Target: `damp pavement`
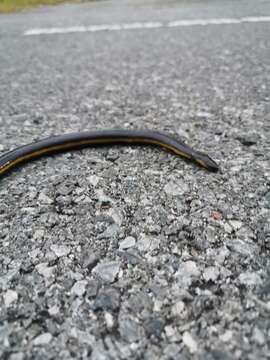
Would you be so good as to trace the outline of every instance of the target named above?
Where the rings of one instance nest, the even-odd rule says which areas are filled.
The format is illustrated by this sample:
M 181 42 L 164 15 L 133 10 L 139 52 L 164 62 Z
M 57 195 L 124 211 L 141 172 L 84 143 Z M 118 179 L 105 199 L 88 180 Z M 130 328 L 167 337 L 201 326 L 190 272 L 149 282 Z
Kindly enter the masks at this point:
M 197 26 L 25 37 L 23 33 L 30 28 L 40 27 L 89 25 L 127 22 L 270 15 L 270 7 L 267 1 L 233 1 L 109 1 L 39 8 L 25 13 L 0 16 L 0 154 L 18 146 L 42 138 L 62 133 L 106 128 L 151 129 L 173 134 L 195 148 L 207 153 L 219 163 L 220 172 L 212 174 L 160 149 L 148 147 L 117 147 L 81 150 L 41 159 L 26 165 L 0 180 L 0 358 L 13 360 L 36 359 L 195 359 L 218 360 L 243 359 L 268 359 L 270 355 L 270 259 L 270 114 L 269 96 L 270 76 L 270 24 L 266 22 L 243 24 Z

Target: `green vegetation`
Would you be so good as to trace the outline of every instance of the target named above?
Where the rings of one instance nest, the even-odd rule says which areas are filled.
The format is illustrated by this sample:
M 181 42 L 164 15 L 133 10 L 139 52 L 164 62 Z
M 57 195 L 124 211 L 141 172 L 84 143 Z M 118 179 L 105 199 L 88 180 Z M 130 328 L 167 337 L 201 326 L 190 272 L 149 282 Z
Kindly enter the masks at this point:
M 28 9 L 35 6 L 44 5 L 52 5 L 59 4 L 64 2 L 68 2 L 69 1 L 61 0 L 0 0 L 0 13 L 5 13 L 23 10 Z

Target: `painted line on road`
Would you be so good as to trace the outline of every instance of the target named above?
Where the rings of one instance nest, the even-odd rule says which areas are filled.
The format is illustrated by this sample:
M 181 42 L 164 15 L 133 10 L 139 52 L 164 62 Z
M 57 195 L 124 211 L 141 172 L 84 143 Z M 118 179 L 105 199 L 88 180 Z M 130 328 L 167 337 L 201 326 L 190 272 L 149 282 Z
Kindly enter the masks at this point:
M 134 30 L 141 29 L 150 29 L 166 27 L 182 27 L 197 26 L 220 25 L 232 24 L 251 23 L 270 22 L 270 16 L 260 16 L 258 17 L 252 16 L 248 17 L 234 18 L 215 18 L 205 19 L 183 20 L 179 20 L 167 22 L 136 22 L 132 23 L 112 24 L 93 25 L 87 26 L 58 27 L 44 28 L 36 28 L 30 29 L 24 32 L 24 36 L 41 35 L 63 34 L 70 33 L 93 32 L 108 31 Z

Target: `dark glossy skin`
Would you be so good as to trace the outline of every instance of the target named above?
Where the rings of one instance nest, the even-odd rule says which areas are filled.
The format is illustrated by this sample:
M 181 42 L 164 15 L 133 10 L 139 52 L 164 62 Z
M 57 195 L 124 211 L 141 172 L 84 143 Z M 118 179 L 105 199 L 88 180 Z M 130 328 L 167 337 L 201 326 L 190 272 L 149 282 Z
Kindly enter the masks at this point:
M 34 143 L 22 146 L 5 154 L 0 157 L 0 176 L 4 175 L 13 168 L 25 162 L 27 162 L 39 157 L 59 152 L 62 152 L 85 147 L 96 146 L 104 146 L 116 144 L 137 145 L 155 145 L 169 150 L 177 155 L 188 159 L 196 163 L 210 171 L 218 171 L 218 165 L 207 155 L 193 149 L 170 136 L 152 131 L 122 130 L 105 130 L 103 131 L 87 132 L 66 134 L 52 137 L 38 141 Z

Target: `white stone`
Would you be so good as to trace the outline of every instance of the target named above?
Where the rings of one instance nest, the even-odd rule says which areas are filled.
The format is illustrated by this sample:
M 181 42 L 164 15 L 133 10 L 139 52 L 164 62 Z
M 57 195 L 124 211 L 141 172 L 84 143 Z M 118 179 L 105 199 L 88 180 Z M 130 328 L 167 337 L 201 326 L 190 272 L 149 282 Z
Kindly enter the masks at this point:
M 256 326 L 253 330 L 253 334 L 252 337 L 255 342 L 259 345 L 261 346 L 264 345 L 265 341 L 265 337 L 263 332 L 257 327 Z
M 113 315 L 111 313 L 107 312 L 105 312 L 104 316 L 107 328 L 110 329 L 112 329 L 114 325 L 115 324 Z
M 38 273 L 46 278 L 48 278 L 52 276 L 53 276 L 54 268 L 55 267 L 49 267 L 48 268 L 47 263 L 43 263 L 36 265 L 36 268 L 38 272 Z
M 50 307 L 49 307 L 48 311 L 51 316 L 54 316 L 58 314 L 60 310 L 58 306 L 59 305 L 54 305 Z
M 88 280 L 79 280 L 81 281 L 77 281 L 73 286 L 71 290 L 71 293 L 78 296 L 79 297 L 84 295 L 86 291 L 87 281 Z
M 7 290 L 5 294 L 4 295 L 4 302 L 6 307 L 9 307 L 12 303 L 17 301 L 18 297 L 18 295 L 16 291 L 12 290 Z
M 38 199 L 42 204 L 52 204 L 53 202 L 54 201 L 45 194 L 44 193 L 40 193 Z
M 232 233 L 233 230 L 231 225 L 227 223 L 224 224 L 224 229 L 226 233 Z
M 118 226 L 121 226 L 123 221 L 123 216 L 120 210 L 115 208 L 110 208 L 110 209 L 106 211 L 106 214 L 111 217 Z
M 175 316 L 180 316 L 184 313 L 185 309 L 185 303 L 183 301 L 179 300 L 179 301 L 175 303 L 172 307 L 172 315 Z
M 114 281 L 120 270 L 120 262 L 116 261 L 109 261 L 111 262 L 106 262 L 100 263 L 94 268 L 92 272 L 96 275 L 96 277 L 106 282 L 111 283 Z
M 162 308 L 163 304 L 164 303 L 160 300 L 155 300 L 154 303 L 154 309 L 153 307 L 154 312 L 160 312 Z
M 231 341 L 231 340 L 233 336 L 233 332 L 231 330 L 227 330 L 224 334 L 220 335 L 220 340 L 224 342 L 228 342 Z
M 160 239 L 156 238 L 157 237 L 148 236 L 142 233 L 137 243 L 137 249 L 143 252 L 150 251 L 150 252 L 159 248 L 160 243 Z
M 51 245 L 50 249 L 54 252 L 57 257 L 60 257 L 68 255 L 70 252 L 70 247 L 69 247 L 65 245 Z
M 216 281 L 219 275 L 219 270 L 218 268 L 213 266 L 210 266 L 206 268 L 203 273 L 203 276 L 206 281 L 210 281 L 210 280 L 214 282 Z
M 49 344 L 52 339 L 52 335 L 51 334 L 47 332 L 48 333 L 44 333 L 38 336 L 34 339 L 33 344 L 36 346 Z
M 194 280 L 200 277 L 200 272 L 195 262 L 190 260 L 185 262 L 184 262 L 180 265 L 178 270 L 175 275 L 176 279 L 177 279 L 178 285 L 184 288 L 187 288 L 192 284 L 193 280 Z
M 182 195 L 188 191 L 189 189 L 188 185 L 182 180 L 177 180 L 177 182 L 175 181 L 171 181 L 165 185 L 164 189 L 167 195 L 175 196 Z
M 235 231 L 239 230 L 242 226 L 243 223 L 241 221 L 235 220 L 230 220 L 229 222 L 232 227 L 233 227 Z
M 256 286 L 262 283 L 262 279 L 261 279 L 260 275 L 255 272 L 244 272 L 246 273 L 241 273 L 239 276 L 239 280 L 241 284 L 243 284 L 247 286 Z
M 189 332 L 185 331 L 182 338 L 184 344 L 186 345 L 192 355 L 198 351 L 198 345 L 197 343 L 193 338 Z
M 135 246 L 136 242 L 135 238 L 131 236 L 129 236 L 127 237 L 119 243 L 119 248 L 122 249 L 127 249 L 132 247 Z
M 94 175 L 90 176 L 86 179 L 90 182 L 91 185 L 95 187 L 98 183 L 100 179 L 98 176 Z
M 35 240 L 40 240 L 44 238 L 45 232 L 43 229 L 38 229 L 34 232 L 33 237 Z
M 181 337 L 176 327 L 170 326 L 172 325 L 167 325 L 164 330 L 165 330 L 166 335 L 170 343 L 171 342 L 179 342 L 181 339 Z

